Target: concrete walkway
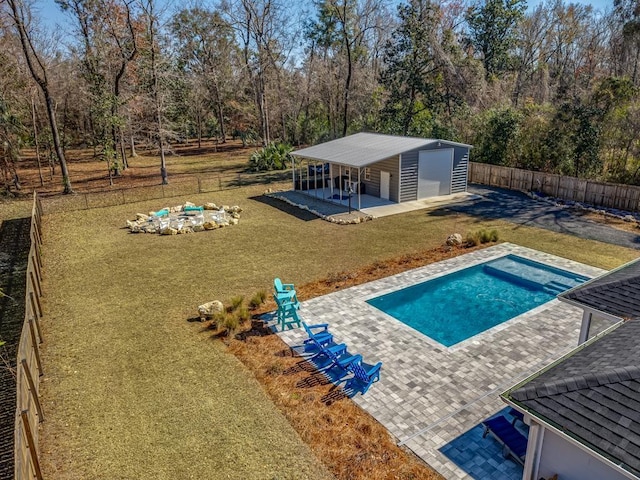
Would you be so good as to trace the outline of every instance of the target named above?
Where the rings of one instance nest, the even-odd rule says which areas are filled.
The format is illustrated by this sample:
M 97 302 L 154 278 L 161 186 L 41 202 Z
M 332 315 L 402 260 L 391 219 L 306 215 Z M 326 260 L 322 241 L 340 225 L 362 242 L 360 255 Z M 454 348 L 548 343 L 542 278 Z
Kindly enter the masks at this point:
M 476 195 L 475 200 L 444 206 L 442 211 L 453 211 L 486 218 L 503 220 L 520 225 L 529 225 L 557 232 L 640 250 L 640 230 L 637 234 L 612 228 L 604 224 L 590 220 L 575 214 L 568 209 L 554 206 L 548 203 L 535 201 L 524 194 L 520 192 L 484 186 L 474 185 L 469 187 L 468 192 Z
M 499 448 L 492 439 L 482 439 L 480 422 L 506 407 L 499 394 L 576 346 L 582 313 L 579 309 L 554 300 L 473 337 L 447 348 L 368 304 L 368 299 L 507 254 L 512 253 L 591 277 L 598 275 L 602 270 L 544 253 L 510 244 L 502 244 L 303 302 L 300 313 L 308 324 L 328 322 L 337 342 L 347 343 L 350 351 L 360 353 L 368 363 L 383 362 L 381 380 L 373 386 L 366 395 L 354 397 L 354 401 L 381 422 L 400 443 L 408 447 L 448 479 L 516 479 L 522 476 L 521 467 L 501 457 Z M 281 333 L 281 337 L 290 345 L 299 345 L 306 337 L 302 328 Z M 495 454 L 488 453 L 492 447 Z

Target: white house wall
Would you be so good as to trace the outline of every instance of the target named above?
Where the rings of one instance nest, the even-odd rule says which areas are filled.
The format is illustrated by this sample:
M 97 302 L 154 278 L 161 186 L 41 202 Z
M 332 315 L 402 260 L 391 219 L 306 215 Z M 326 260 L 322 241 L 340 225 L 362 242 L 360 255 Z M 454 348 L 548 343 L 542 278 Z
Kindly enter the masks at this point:
M 577 446 L 569 442 L 547 428 L 544 433 L 539 470 L 535 478 L 543 478 L 547 479 L 557 474 L 559 479 L 564 480 L 625 480 L 632 478 L 623 474 L 589 454 Z

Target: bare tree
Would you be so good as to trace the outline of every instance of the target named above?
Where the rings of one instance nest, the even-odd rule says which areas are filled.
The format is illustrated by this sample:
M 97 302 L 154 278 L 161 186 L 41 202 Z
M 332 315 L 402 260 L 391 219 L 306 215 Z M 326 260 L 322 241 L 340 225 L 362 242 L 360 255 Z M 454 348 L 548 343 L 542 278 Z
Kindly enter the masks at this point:
M 23 0 L 6 0 L 10 8 L 10 15 L 13 21 L 13 25 L 19 36 L 23 54 L 31 75 L 39 87 L 44 97 L 55 153 L 60 163 L 63 179 L 63 193 L 68 194 L 73 193 L 64 153 L 57 124 L 55 109 L 55 105 L 47 72 L 48 71 L 41 54 L 36 47 L 32 27 L 32 19 L 30 5 Z

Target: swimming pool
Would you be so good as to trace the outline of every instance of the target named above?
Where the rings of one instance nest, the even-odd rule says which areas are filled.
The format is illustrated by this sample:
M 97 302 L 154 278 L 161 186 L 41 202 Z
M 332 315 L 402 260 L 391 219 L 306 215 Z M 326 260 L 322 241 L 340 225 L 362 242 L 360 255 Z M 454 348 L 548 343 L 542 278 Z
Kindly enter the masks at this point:
M 508 255 L 478 265 L 461 270 L 368 300 L 367 303 L 444 345 L 449 347 L 469 338 L 554 299 L 557 294 L 582 283 L 589 278 L 514 255 Z

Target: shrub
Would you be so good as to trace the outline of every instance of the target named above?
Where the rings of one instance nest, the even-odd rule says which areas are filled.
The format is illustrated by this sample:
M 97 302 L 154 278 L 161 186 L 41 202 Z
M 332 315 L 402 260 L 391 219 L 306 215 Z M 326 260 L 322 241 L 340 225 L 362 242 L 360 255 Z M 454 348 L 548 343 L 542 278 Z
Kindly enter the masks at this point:
M 261 306 L 263 304 L 267 297 L 267 292 L 264 290 L 259 290 L 251 299 L 248 305 L 250 310 L 255 310 Z
M 232 337 L 234 333 L 237 329 L 239 325 L 239 320 L 237 316 L 233 314 L 227 314 L 224 318 L 223 324 L 222 326 L 226 329 L 227 337 Z
M 292 147 L 283 143 L 270 143 L 269 145 L 253 153 L 249 159 L 249 169 L 256 172 L 262 171 L 281 170 L 287 168 L 290 164 L 292 160 L 290 153 L 292 151 Z
M 249 311 L 246 307 L 240 307 L 236 312 L 236 316 L 240 324 L 243 324 L 251 318 Z
M 230 302 L 230 306 L 227 307 L 227 312 L 232 313 L 230 312 L 235 312 L 242 304 L 244 300 L 244 296 L 235 296 L 231 298 Z
M 465 240 L 465 244 L 469 247 L 477 246 L 477 245 L 486 243 L 497 242 L 499 237 L 498 232 L 496 229 L 491 230 L 482 229 L 468 234 Z

